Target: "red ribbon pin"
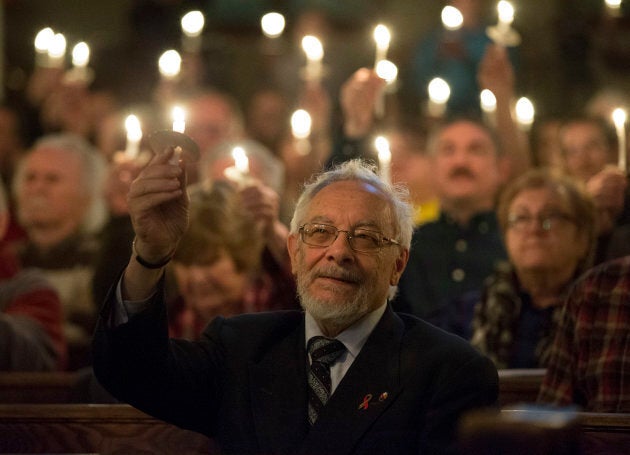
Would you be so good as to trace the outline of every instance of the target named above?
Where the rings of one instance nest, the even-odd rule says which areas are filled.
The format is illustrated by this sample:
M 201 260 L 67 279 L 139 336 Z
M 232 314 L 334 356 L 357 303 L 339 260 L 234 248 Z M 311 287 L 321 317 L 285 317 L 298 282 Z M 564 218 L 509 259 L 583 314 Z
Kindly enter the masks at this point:
M 369 402 L 370 402 L 372 398 L 372 394 L 367 394 L 363 399 L 362 403 L 360 404 L 358 408 L 359 410 L 364 409 L 362 410 L 367 410 L 369 406 Z

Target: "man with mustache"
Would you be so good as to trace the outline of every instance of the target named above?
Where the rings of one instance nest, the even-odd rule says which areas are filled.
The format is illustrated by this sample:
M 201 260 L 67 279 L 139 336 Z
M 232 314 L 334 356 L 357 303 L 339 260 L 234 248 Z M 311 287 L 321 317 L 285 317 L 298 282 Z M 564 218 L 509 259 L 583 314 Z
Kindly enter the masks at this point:
M 456 424 L 464 411 L 493 404 L 497 397 L 497 373 L 492 363 L 459 338 L 448 334 L 412 316 L 394 314 L 387 301 L 407 262 L 413 225 L 412 214 L 405 189 L 383 183 L 372 167 L 354 159 L 318 176 L 307 185 L 296 206 L 287 243 L 303 311 L 268 312 L 214 319 L 197 342 L 168 339 L 164 298 L 164 269 L 187 226 L 187 200 L 183 167 L 169 164 L 173 151 L 157 154 L 132 185 L 128 202 L 136 236 L 134 252 L 123 275 L 106 300 L 94 340 L 94 368 L 99 381 L 115 396 L 157 417 L 214 438 L 224 454 L 299 454 L 322 455 L 382 453 L 395 454 L 456 453 Z
M 483 281 L 493 270 L 494 262 L 506 256 L 494 211 L 496 196 L 507 172 L 508 162 L 501 153 L 496 139 L 491 131 L 479 122 L 466 119 L 458 119 L 446 124 L 434 134 L 429 143 L 429 153 L 433 158 L 435 184 L 441 212 L 439 220 L 419 226 L 414 232 L 413 244 L 408 265 L 400 281 L 398 295 L 393 304 L 396 309 L 414 314 L 461 336 L 468 337 L 473 308 L 460 303 L 459 299 L 467 293 L 480 289 Z

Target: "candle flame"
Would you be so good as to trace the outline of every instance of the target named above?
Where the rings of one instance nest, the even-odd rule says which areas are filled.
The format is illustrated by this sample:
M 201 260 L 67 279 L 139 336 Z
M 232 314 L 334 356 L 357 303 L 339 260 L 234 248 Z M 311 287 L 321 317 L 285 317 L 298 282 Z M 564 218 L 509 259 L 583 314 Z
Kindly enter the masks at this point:
M 389 30 L 386 26 L 382 24 L 378 24 L 374 29 L 373 36 L 376 43 L 379 48 L 383 49 L 387 49 L 389 45 L 391 39 L 391 35 Z
M 388 83 L 391 83 L 396 80 L 398 73 L 398 69 L 396 65 L 392 62 L 388 60 L 382 60 L 377 63 L 375 70 L 378 76 L 383 79 Z
M 173 125 L 172 130 L 177 132 L 184 133 L 185 129 L 185 120 L 186 114 L 183 108 L 179 106 L 175 106 L 172 111 Z
M 461 12 L 455 7 L 450 5 L 446 5 L 442 10 L 441 15 L 442 22 L 445 28 L 452 31 L 457 30 L 461 28 L 463 24 L 464 18 Z
M 311 133 L 312 121 L 310 114 L 306 110 L 298 109 L 292 114 L 291 119 L 291 125 L 293 134 L 295 138 L 300 139 L 304 139 L 308 137 Z
M 36 51 L 42 53 L 47 52 L 50 46 L 52 41 L 55 34 L 51 27 L 46 27 L 38 32 L 35 38 L 34 44 Z
M 323 47 L 321 41 L 317 37 L 310 35 L 305 35 L 302 40 L 302 47 L 306 55 L 309 60 L 318 61 L 323 59 L 324 52 Z
M 451 92 L 450 87 L 444 79 L 440 78 L 434 78 L 429 82 L 428 88 L 429 98 L 434 102 L 439 104 L 443 104 L 447 102 L 450 97 Z
M 205 23 L 205 18 L 202 12 L 197 10 L 186 13 L 182 18 L 181 23 L 182 30 L 186 36 L 194 37 L 198 36 L 202 33 Z
M 285 26 L 285 19 L 283 15 L 279 13 L 275 12 L 271 12 L 262 16 L 261 21 L 261 28 L 264 35 L 270 38 L 275 38 L 279 36 L 283 33 Z
M 84 67 L 88 65 L 90 54 L 90 50 L 88 45 L 84 42 L 78 42 L 74 47 L 72 53 L 72 62 L 74 66 L 79 67 Z
M 65 55 L 66 49 L 66 39 L 64 35 L 60 33 L 56 33 L 53 37 L 48 48 L 48 53 L 50 57 L 55 58 L 61 58 Z
M 513 5 L 509 1 L 505 0 L 500 0 L 497 5 L 498 16 L 501 23 L 510 24 L 514 21 L 514 15 L 515 14 Z
M 125 126 L 127 133 L 127 139 L 131 141 L 140 141 L 142 137 L 142 133 L 140 121 L 136 115 L 130 114 L 132 115 L 127 116 L 125 120 Z
M 242 174 L 247 174 L 249 171 L 249 161 L 246 153 L 243 147 L 239 146 L 235 146 L 232 151 L 232 156 L 234 160 L 236 169 Z
M 482 110 L 489 113 L 496 111 L 496 105 L 497 101 L 495 96 L 492 91 L 487 89 L 483 89 L 480 94 L 480 102 Z
M 625 123 L 627 119 L 627 114 L 625 110 L 621 108 L 616 108 L 612 113 L 612 117 L 613 121 L 617 127 L 622 127 Z
M 533 123 L 535 115 L 535 109 L 533 103 L 526 97 L 521 97 L 517 102 L 515 107 L 516 115 L 518 122 L 524 125 L 530 125 Z
M 180 54 L 175 50 L 166 50 L 160 57 L 158 63 L 160 72 L 164 77 L 168 78 L 172 78 L 176 77 L 179 73 L 181 68 L 181 64 L 182 60 Z

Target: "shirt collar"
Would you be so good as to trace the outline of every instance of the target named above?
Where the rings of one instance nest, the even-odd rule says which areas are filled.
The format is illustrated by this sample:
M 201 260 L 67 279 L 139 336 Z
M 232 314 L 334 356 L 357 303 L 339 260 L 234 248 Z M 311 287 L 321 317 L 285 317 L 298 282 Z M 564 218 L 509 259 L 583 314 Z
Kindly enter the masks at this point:
M 386 310 L 387 303 L 384 304 L 364 316 L 359 320 L 339 334 L 335 338 L 343 343 L 350 355 L 354 358 L 358 355 L 366 341 Z M 305 346 L 311 338 L 315 336 L 325 336 L 321 331 L 314 318 L 306 311 L 305 318 Z

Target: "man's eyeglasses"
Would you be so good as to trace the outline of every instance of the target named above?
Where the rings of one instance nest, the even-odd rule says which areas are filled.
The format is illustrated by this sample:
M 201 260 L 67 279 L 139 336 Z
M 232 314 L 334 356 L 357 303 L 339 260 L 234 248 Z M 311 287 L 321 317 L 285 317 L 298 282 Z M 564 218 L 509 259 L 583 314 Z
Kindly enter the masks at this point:
M 307 223 L 299 227 L 301 239 L 306 245 L 323 248 L 332 245 L 337 238 L 340 232 L 344 232 L 351 249 L 357 252 L 374 252 L 384 247 L 392 244 L 397 245 L 401 245 L 398 241 L 385 237 L 382 233 L 362 228 L 358 228 L 351 231 L 345 230 L 341 230 L 332 225 L 313 223 Z
M 551 212 L 547 213 L 543 213 L 535 215 L 525 214 L 512 214 L 508 215 L 508 227 L 518 231 L 523 231 L 532 226 L 532 223 L 536 223 L 542 230 L 549 231 L 563 223 L 575 221 L 574 217 L 564 213 L 558 212 Z

